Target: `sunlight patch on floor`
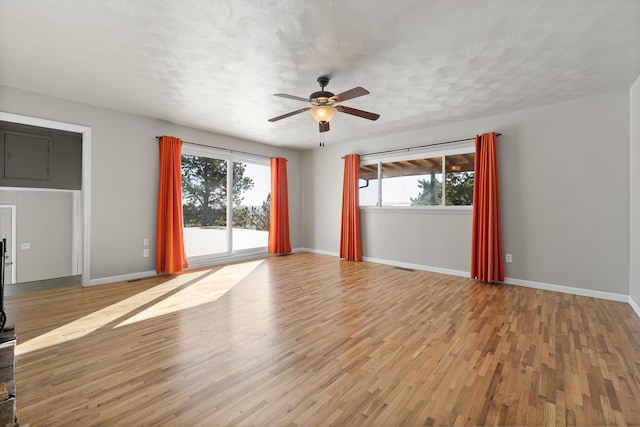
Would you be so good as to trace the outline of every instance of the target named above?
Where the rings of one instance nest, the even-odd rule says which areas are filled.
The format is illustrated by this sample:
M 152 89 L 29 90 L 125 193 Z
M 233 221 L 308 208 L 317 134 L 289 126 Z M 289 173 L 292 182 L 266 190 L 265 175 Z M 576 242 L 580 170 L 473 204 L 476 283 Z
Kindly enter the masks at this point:
M 256 268 L 262 263 L 262 260 L 243 263 L 226 266 L 212 273 L 198 277 L 193 278 L 193 283 L 141 312 L 134 315 L 116 326 L 119 327 L 182 310 L 184 310 L 215 301 L 222 296 L 251 273 Z
M 16 355 L 24 354 L 81 338 L 109 325 L 118 322 L 114 327 L 119 327 L 156 317 L 191 308 L 215 301 L 250 274 L 256 268 L 261 264 L 262 260 L 226 266 L 215 270 L 188 272 L 175 277 L 154 287 L 78 319 L 30 340 L 17 344 Z

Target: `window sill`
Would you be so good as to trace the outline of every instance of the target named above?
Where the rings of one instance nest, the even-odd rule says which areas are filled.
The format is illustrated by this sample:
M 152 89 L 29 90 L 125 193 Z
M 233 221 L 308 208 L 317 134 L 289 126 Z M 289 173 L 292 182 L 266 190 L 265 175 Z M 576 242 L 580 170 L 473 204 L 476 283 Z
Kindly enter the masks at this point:
M 452 215 L 471 215 L 473 211 L 473 206 L 411 206 L 393 207 L 361 206 L 359 211 L 366 213 L 382 213 L 405 214 L 409 213 L 414 214 L 429 214 Z

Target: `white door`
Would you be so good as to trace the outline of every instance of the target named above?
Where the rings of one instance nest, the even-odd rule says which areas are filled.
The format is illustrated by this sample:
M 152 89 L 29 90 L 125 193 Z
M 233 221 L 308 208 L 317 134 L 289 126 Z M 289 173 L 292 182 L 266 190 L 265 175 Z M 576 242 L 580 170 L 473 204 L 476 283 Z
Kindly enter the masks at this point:
M 15 257 L 14 250 L 15 226 L 13 220 L 15 206 L 8 206 L 0 206 L 0 240 L 6 239 L 6 253 L 4 254 L 5 270 L 5 284 L 11 284 L 16 282 L 14 263 Z

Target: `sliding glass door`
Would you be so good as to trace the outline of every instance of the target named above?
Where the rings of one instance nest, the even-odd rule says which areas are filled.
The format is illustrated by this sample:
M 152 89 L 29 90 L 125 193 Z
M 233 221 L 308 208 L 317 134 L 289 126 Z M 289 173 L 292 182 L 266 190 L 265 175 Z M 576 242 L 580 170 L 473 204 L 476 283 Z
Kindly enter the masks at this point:
M 206 261 L 213 258 L 229 257 L 237 253 L 266 252 L 268 240 L 268 229 L 270 198 L 270 170 L 267 159 L 245 155 L 239 158 L 231 153 L 199 146 L 191 146 L 184 144 L 182 156 L 182 176 L 183 210 L 185 249 L 190 264 Z

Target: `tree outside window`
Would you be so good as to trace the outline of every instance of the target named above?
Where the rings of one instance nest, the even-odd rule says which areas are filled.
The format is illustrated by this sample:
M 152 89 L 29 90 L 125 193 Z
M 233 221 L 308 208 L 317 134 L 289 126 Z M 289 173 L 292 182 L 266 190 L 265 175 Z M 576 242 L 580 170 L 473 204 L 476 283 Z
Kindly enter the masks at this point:
M 360 193 L 364 201 L 361 206 L 469 206 L 473 205 L 473 188 L 475 155 L 472 151 L 460 154 L 447 154 L 433 157 L 417 158 L 372 164 L 365 164 L 360 166 L 360 179 L 366 184 L 361 186 Z M 375 184 L 379 181 L 382 186 L 379 193 Z M 378 164 L 381 175 L 378 177 Z

